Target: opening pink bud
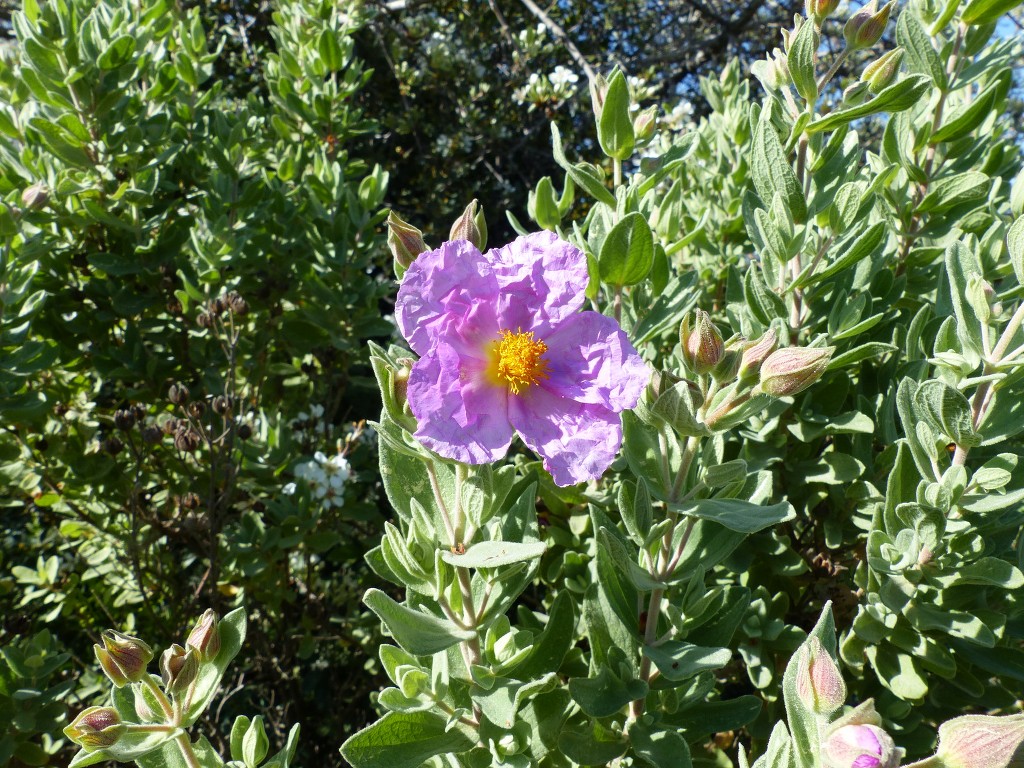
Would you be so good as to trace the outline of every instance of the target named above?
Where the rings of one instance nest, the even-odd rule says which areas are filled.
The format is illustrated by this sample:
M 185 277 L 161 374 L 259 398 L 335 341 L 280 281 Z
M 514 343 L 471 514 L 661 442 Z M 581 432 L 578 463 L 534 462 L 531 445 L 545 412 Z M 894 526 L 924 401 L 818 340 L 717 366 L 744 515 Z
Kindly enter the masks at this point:
M 450 231 L 449 241 L 466 240 L 478 249 L 484 249 L 485 243 L 478 222 L 477 210 L 478 206 L 477 200 L 473 199 L 453 225 Z
M 389 215 L 387 220 L 388 230 L 387 243 L 396 263 L 404 269 L 408 269 L 416 258 L 428 249 L 424 241 L 420 230 L 403 220 L 392 211 Z
M 778 345 L 778 336 L 774 329 L 769 328 L 758 340 L 747 345 L 743 350 L 738 375 L 741 380 L 752 378 L 757 375 L 764 362 L 776 349 Z
M 698 309 L 693 314 L 685 317 L 680 328 L 680 339 L 684 361 L 689 369 L 699 375 L 705 375 L 718 365 L 723 356 L 725 348 L 722 336 L 707 312 Z
M 897 749 L 891 737 L 881 728 L 871 725 L 847 725 L 841 727 L 828 736 L 823 747 L 823 754 L 828 768 L 896 768 L 899 764 L 902 754 L 902 750 Z

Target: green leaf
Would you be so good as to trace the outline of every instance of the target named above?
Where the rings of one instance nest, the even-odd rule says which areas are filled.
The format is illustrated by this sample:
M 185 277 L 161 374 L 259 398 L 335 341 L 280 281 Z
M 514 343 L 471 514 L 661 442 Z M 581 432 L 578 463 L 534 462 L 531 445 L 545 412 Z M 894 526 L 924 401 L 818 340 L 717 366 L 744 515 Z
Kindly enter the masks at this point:
M 1005 14 L 1021 5 L 1021 0 L 970 0 L 961 15 L 961 19 L 965 24 L 980 26 L 996 21 Z
M 670 722 L 693 737 L 702 738 L 708 733 L 712 733 L 736 730 L 754 721 L 762 709 L 763 703 L 759 696 L 744 695 L 730 700 L 702 701 L 666 718 Z M 773 763 L 770 768 L 778 768 Z
M 992 82 L 970 102 L 962 106 L 946 118 L 941 126 L 932 134 L 929 144 L 935 144 L 947 141 L 954 141 L 968 135 L 984 121 L 999 99 L 1003 96 L 1008 85 L 1008 79 L 1004 77 L 999 77 Z
M 463 640 L 469 640 L 477 636 L 473 631 L 461 629 L 448 620 L 399 604 L 382 591 L 374 588 L 367 591 L 364 597 L 364 603 L 380 618 L 399 645 L 408 652 L 414 655 L 430 655 L 442 651 Z
M 123 35 L 114 39 L 101 53 L 97 61 L 98 67 L 102 70 L 114 70 L 130 61 L 135 50 L 135 39 L 129 35 Z
M 766 506 L 739 499 L 717 499 L 713 498 L 694 501 L 683 504 L 674 504 L 669 506 L 680 513 L 715 522 L 733 531 L 750 534 L 795 518 L 797 513 L 789 502 Z
M 632 701 L 646 696 L 649 687 L 642 681 L 628 676 L 624 679 L 616 675 L 606 666 L 602 666 L 595 678 L 574 678 L 569 680 L 569 690 L 572 697 L 584 712 L 595 718 L 609 717 L 619 712 Z
M 630 727 L 629 736 L 635 755 L 653 768 L 691 768 L 692 764 L 689 746 L 682 737 L 672 730 L 650 730 L 639 722 Z
M 808 273 L 797 279 L 796 287 L 806 287 L 827 279 L 843 271 L 872 254 L 886 238 L 887 234 L 886 224 L 879 221 L 863 232 L 851 231 L 836 247 L 838 254 L 832 262 L 820 272 Z
M 651 270 L 654 258 L 654 247 L 653 236 L 647 221 L 641 214 L 635 212 L 626 215 L 610 231 L 602 244 L 598 261 L 601 280 L 615 286 L 635 285 L 645 279 Z
M 328 71 L 334 72 L 342 68 L 344 64 L 343 52 L 339 41 L 337 32 L 329 28 L 325 28 L 319 35 L 318 44 L 318 50 L 321 58 Z
M 466 752 L 474 746 L 476 741 L 467 728 L 457 723 L 449 730 L 445 718 L 430 712 L 404 713 L 391 712 L 385 715 L 382 719 L 353 735 L 341 747 L 341 755 L 355 768 L 418 768 L 428 759 L 441 754 Z
M 653 516 L 653 507 L 651 503 L 650 495 L 646 481 L 641 476 L 636 483 L 625 479 L 620 487 L 617 499 L 620 513 L 626 528 L 633 541 L 639 545 L 644 542 L 652 524 Z
M 536 679 L 549 672 L 557 671 L 570 648 L 575 644 L 576 634 L 576 616 L 574 599 L 569 591 L 560 591 L 553 602 L 547 622 L 540 636 L 535 641 L 530 654 L 506 673 L 511 677 L 523 680 L 531 680 Z
M 703 672 L 719 669 L 728 664 L 733 653 L 727 648 L 711 648 L 698 646 L 682 641 L 669 641 L 655 647 L 647 646 L 643 648 L 644 655 L 651 659 L 664 678 L 671 681 L 681 681 L 689 679 Z
M 918 410 L 932 425 L 959 445 L 966 447 L 972 447 L 981 444 L 981 437 L 974 429 L 971 407 L 966 397 L 959 391 L 940 381 L 930 379 L 919 386 L 914 397 L 914 402 Z
M 814 105 L 818 96 L 818 89 L 815 74 L 815 58 L 819 45 L 819 35 L 814 23 L 802 24 L 790 43 L 787 60 L 793 83 L 797 91 L 809 105 Z
M 1024 285 L 1024 216 L 1020 216 L 1011 226 L 1007 235 L 1007 247 L 1013 270 L 1019 285 Z M 1024 189 L 1024 176 L 1015 183 Z
M 903 111 L 916 104 L 933 85 L 929 77 L 919 74 L 910 76 L 884 89 L 873 99 L 857 106 L 833 112 L 817 120 L 811 122 L 807 127 L 808 134 L 834 129 L 858 119 L 885 111 L 892 113 Z
M 599 143 L 606 155 L 617 160 L 626 160 L 631 156 L 635 142 L 634 130 L 630 110 L 631 100 L 628 85 L 624 74 L 617 70 L 610 79 L 598 125 L 598 133 Z
M 774 127 L 763 115 L 757 122 L 754 130 L 751 160 L 751 175 L 759 197 L 766 205 L 771 202 L 776 192 L 780 193 L 794 221 L 798 223 L 805 221 L 807 214 L 807 207 L 803 192 L 795 173 L 785 153 Z
M 584 766 L 605 766 L 624 754 L 629 747 L 629 743 L 622 735 L 619 729 L 606 729 L 598 722 L 592 722 L 587 730 L 566 729 L 559 735 L 557 746 L 559 752 L 576 764 Z
M 993 491 L 1003 489 L 1010 481 L 1018 462 L 1017 454 L 1003 453 L 989 460 L 976 471 L 972 479 L 972 484 L 976 485 L 985 491 Z
M 472 545 L 463 555 L 446 550 L 441 551 L 441 559 L 453 566 L 467 568 L 493 568 L 536 559 L 542 556 L 546 550 L 546 545 L 542 542 L 520 542 L 486 541 Z
M 896 345 L 880 342 L 868 342 L 831 359 L 826 370 L 831 371 L 854 365 L 868 359 L 881 356 L 890 352 L 894 352 L 899 349 Z
M 929 212 L 935 214 L 949 209 L 964 202 L 985 199 L 992 181 L 986 174 L 975 171 L 970 171 L 933 181 L 929 188 L 929 192 L 914 211 L 918 214 Z
M 939 89 L 945 89 L 947 82 L 945 68 L 937 52 L 932 45 L 930 36 L 912 10 L 904 9 L 900 14 L 896 27 L 897 43 L 907 51 L 907 59 L 909 66 L 914 72 L 929 76 Z
M 684 381 L 675 383 L 671 388 L 660 395 L 651 408 L 651 414 L 663 420 L 678 434 L 684 436 L 708 436 L 710 432 L 706 425 L 697 420 L 695 413 L 695 408 L 689 382 Z
M 266 756 L 269 749 L 269 743 L 261 715 L 257 715 L 253 720 L 243 736 L 241 746 L 243 763 L 249 768 L 256 768 Z
M 560 133 L 556 123 L 551 122 L 553 158 L 558 165 L 563 168 L 572 180 L 588 194 L 593 198 L 615 208 L 616 204 L 616 198 L 605 185 L 601 178 L 589 170 L 587 166 L 570 164 L 565 156 Z

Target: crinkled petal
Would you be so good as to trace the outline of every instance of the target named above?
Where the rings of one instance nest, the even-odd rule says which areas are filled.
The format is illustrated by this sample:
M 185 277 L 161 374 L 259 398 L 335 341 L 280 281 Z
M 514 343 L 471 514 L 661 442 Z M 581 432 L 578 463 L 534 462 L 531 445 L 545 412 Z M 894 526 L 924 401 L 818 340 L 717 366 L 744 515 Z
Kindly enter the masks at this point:
M 500 291 L 498 315 L 502 330 L 538 330 L 543 332 L 581 309 L 585 299 L 584 293 L 589 280 L 586 257 L 582 251 L 547 230 L 522 236 L 506 246 L 488 251 L 484 256 L 497 279 Z
M 581 402 L 601 405 L 616 412 L 635 407 L 640 395 L 650 378 L 650 371 L 615 320 L 596 312 L 586 311 L 569 317 L 543 339 L 548 348 L 544 358 L 548 363 L 548 376 L 541 385 L 557 395 Z
M 545 469 L 550 472 L 556 484 L 566 486 L 601 477 L 615 458 L 622 443 L 622 430 L 619 414 L 600 405 L 575 402 L 558 396 L 540 387 L 532 387 L 520 396 L 509 396 L 508 417 L 526 445 L 543 457 Z
M 418 421 L 416 436 L 425 446 L 444 457 L 471 464 L 494 462 L 504 456 L 511 442 L 513 430 L 508 418 L 507 389 L 489 384 L 483 374 L 484 362 L 462 354 L 451 345 L 440 339 L 429 353 L 415 363 L 410 374 L 407 391 L 410 408 Z
M 498 296 L 498 284 L 486 259 L 470 242 L 461 240 L 443 243 L 438 249 L 420 254 L 405 274 L 396 302 L 395 315 L 399 328 L 415 352 L 421 356 L 427 354 L 438 335 L 438 325 L 453 317 L 466 318 L 480 305 L 496 306 Z

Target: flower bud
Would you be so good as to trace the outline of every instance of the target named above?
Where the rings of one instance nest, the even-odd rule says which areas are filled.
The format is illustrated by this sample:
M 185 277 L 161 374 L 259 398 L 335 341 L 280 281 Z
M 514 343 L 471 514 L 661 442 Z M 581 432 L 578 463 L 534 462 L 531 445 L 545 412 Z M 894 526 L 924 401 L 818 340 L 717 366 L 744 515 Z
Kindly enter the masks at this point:
M 89 752 L 113 746 L 126 731 L 126 725 L 122 723 L 119 713 L 111 707 L 90 707 L 85 710 L 69 725 L 63 729 L 64 733 L 74 742 Z
M 905 53 L 905 49 L 899 47 L 884 54 L 866 67 L 861 76 L 861 81 L 867 83 L 871 93 L 876 94 L 893 83 L 898 75 Z
M 778 343 L 778 337 L 776 331 L 770 327 L 758 340 L 747 344 L 742 353 L 738 376 L 740 380 L 751 379 L 758 374 L 764 361 L 776 350 Z
M 23 191 L 21 198 L 22 204 L 26 209 L 37 210 L 43 207 L 47 204 L 49 197 L 49 188 L 44 184 L 39 182 L 30 186 Z
M 634 119 L 633 124 L 635 139 L 637 143 L 642 143 L 651 139 L 654 134 L 656 126 L 658 106 L 653 106 L 639 112 Z
M 942 765 L 948 768 L 1013 768 L 1024 764 L 1024 715 L 996 716 L 972 715 L 958 717 L 939 726 L 939 744 L 937 753 Z
M 883 730 L 875 725 L 843 725 L 828 736 L 823 746 L 826 768 L 897 768 L 903 751 L 897 749 L 891 737 Z
M 106 630 L 100 635 L 104 646 L 94 645 L 95 654 L 106 675 L 116 687 L 120 688 L 130 682 L 138 682 L 145 675 L 148 664 L 154 657 L 154 651 L 143 641 L 125 634 L 112 630 Z
M 869 94 L 869 84 L 865 82 L 856 82 L 846 87 L 843 91 L 843 103 L 848 106 L 856 106 L 862 104 L 867 98 Z
M 196 679 L 199 669 L 199 657 L 197 651 L 193 648 L 184 649 L 180 645 L 174 644 L 161 655 L 160 666 L 165 689 L 170 695 L 179 696 L 185 692 Z
M 895 0 L 891 0 L 880 10 L 876 11 L 877 5 L 877 0 L 872 0 L 849 19 L 844 27 L 844 36 L 847 46 L 851 50 L 873 46 L 881 38 L 895 4 Z
M 723 353 L 721 358 L 716 366 L 712 369 L 711 374 L 716 381 L 723 382 L 731 382 L 736 378 L 741 362 L 741 352 L 737 349 L 726 348 Z
M 821 378 L 826 369 L 834 351 L 834 347 L 789 347 L 777 350 L 769 355 L 760 368 L 760 386 L 762 391 L 770 396 L 780 398 L 794 395 L 802 391 Z
M 401 219 L 398 215 L 391 211 L 388 216 L 387 222 L 388 230 L 387 243 L 396 264 L 406 270 L 420 254 L 429 250 L 424 241 L 420 230 Z
M 685 316 L 680 328 L 680 339 L 684 361 L 689 369 L 699 375 L 707 374 L 718 364 L 724 353 L 724 343 L 720 332 L 712 322 L 707 312 L 697 309 L 694 313 L 691 328 L 691 315 Z
M 821 645 L 817 638 L 813 638 L 801 649 L 796 681 L 797 694 L 804 705 L 816 713 L 830 715 L 845 703 L 847 693 L 845 683 L 837 664 Z
M 595 118 L 598 122 L 600 121 L 609 85 L 607 80 L 603 75 L 595 74 L 590 80 L 589 87 L 592 100 L 592 105 Z
M 186 645 L 195 649 L 198 653 L 200 661 L 208 661 L 216 657 L 221 647 L 221 642 L 218 624 L 218 615 L 211 609 L 207 609 L 202 615 L 186 640 Z
M 452 226 L 449 237 L 449 241 L 464 240 L 469 242 L 480 251 L 483 245 L 480 230 L 476 221 L 477 205 L 477 200 L 473 199 L 466 207 L 461 215 Z
M 807 17 L 813 17 L 816 25 L 820 26 L 832 13 L 834 13 L 839 4 L 839 0 L 806 0 L 805 5 L 805 12 Z

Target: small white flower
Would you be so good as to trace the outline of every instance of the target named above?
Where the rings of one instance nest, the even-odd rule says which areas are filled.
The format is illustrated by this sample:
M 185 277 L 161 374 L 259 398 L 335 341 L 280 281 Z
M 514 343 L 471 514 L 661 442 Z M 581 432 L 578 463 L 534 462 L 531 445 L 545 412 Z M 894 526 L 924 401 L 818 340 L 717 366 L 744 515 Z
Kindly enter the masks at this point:
M 285 495 L 290 496 L 294 495 L 297 489 L 296 482 L 288 482 L 282 489 L 282 491 Z

